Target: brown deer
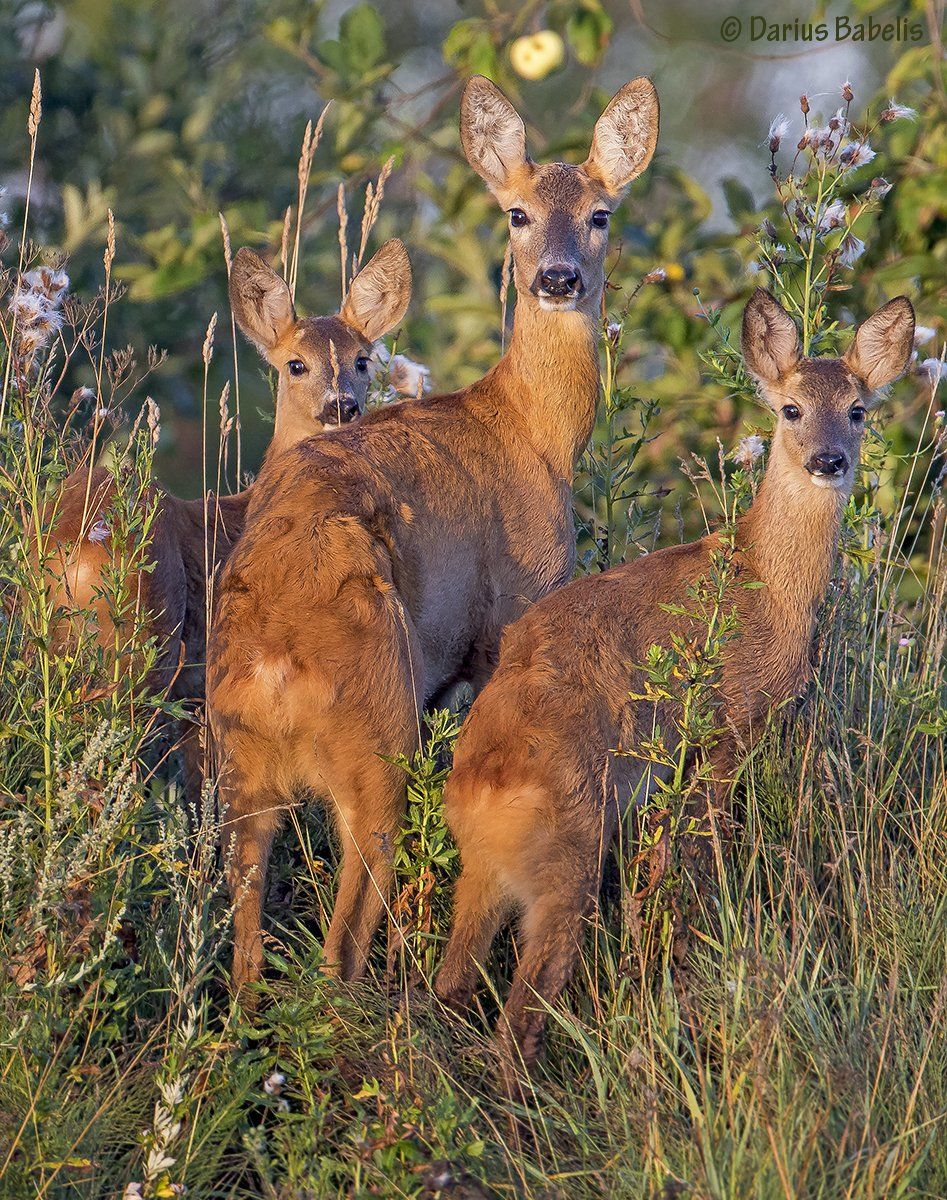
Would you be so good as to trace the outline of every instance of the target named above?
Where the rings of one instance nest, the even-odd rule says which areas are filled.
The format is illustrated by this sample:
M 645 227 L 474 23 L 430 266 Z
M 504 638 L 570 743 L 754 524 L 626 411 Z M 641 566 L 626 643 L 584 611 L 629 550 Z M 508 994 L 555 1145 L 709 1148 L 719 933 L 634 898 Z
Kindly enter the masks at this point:
M 656 724 L 673 750 L 676 704 L 641 700 L 645 681 L 641 668 L 652 645 L 671 646 L 671 634 L 700 633 L 694 620 L 678 615 L 725 545 L 721 532 L 661 550 L 597 575 L 578 580 L 538 603 L 505 632 L 498 669 L 468 715 L 445 791 L 445 810 L 462 856 L 451 936 L 435 987 L 441 998 L 458 1009 L 467 1007 L 500 923 L 514 909 L 521 913 L 518 964 L 497 1033 L 513 1080 L 517 1055 L 529 1066 L 540 1051 L 548 1010 L 570 978 L 582 942 L 584 921 L 596 902 L 605 854 L 627 807 L 644 799 L 662 771 L 620 751 L 650 738 Z M 711 750 L 712 792 L 726 792 L 738 740 L 747 739 L 772 707 L 799 693 L 809 676 L 813 625 L 833 568 L 842 514 L 853 486 L 867 410 L 878 389 L 902 374 L 911 353 L 914 325 L 913 308 L 903 296 L 888 303 L 861 326 L 843 358 L 804 358 L 792 319 L 767 291 L 757 290 L 744 312 L 742 343 L 744 361 L 777 419 L 767 469 L 751 508 L 735 523 L 725 603 L 737 612 L 737 634 L 724 642 L 719 702 L 731 737 Z
M 582 165 L 534 164 L 526 155 L 524 124 L 500 90 L 476 76 L 462 95 L 461 139 L 467 158 L 508 212 L 517 302 L 509 350 L 485 377 L 459 392 L 389 406 L 329 438 L 308 440 L 265 466 L 251 504 L 243 538 L 221 580 L 209 651 L 208 700 L 220 765 L 235 912 L 234 985 L 257 978 L 262 962 L 261 911 L 268 857 L 283 812 L 302 790 L 330 802 L 343 851 L 342 876 L 323 954 L 326 965 L 348 980 L 362 973 L 390 880 L 392 845 L 405 804 L 405 772 L 390 760 L 417 747 L 421 706 L 459 679 L 480 687 L 495 663 L 501 630 L 531 602 L 570 578 L 575 557 L 571 502 L 571 474 L 593 428 L 599 381 L 597 347 L 609 218 L 626 185 L 648 165 L 657 139 L 658 102 L 650 81 L 641 78 L 621 88 L 596 124 L 590 155 Z
M 228 289 L 237 325 L 278 371 L 274 432 L 266 457 L 271 459 L 304 438 L 351 423 L 364 411 L 369 381 L 369 359 L 373 342 L 399 323 L 411 298 L 411 270 L 402 242 L 387 241 L 355 277 L 339 315 L 298 319 L 288 285 L 253 252 L 242 248 L 234 258 Z M 241 534 L 254 485 L 235 495 L 183 501 L 154 484 L 142 498 L 143 506 L 157 505 L 146 559 L 154 568 L 136 571 L 125 581 L 132 608 L 144 614 L 144 634 L 158 639 L 161 650 L 149 684 L 172 698 L 196 702 L 203 700 L 209 567 L 212 580 Z M 108 592 L 107 575 L 121 560 L 122 548 L 112 546 L 107 525 L 116 487 L 113 475 L 102 468 L 80 467 L 66 480 L 56 506 L 45 554 L 52 602 L 65 616 L 58 623 L 58 637 L 66 636 L 77 612 L 94 618 L 97 639 L 106 652 L 122 649 Z M 199 793 L 199 726 L 190 722 L 181 732 L 189 796 L 193 803 Z

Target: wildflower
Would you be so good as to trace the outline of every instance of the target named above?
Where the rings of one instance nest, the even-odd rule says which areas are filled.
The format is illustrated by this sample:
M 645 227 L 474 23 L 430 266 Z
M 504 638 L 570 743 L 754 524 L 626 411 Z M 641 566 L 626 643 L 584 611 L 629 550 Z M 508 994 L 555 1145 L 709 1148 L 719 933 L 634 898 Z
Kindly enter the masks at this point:
M 914 336 L 914 346 L 918 347 L 927 343 L 934 337 L 936 332 L 935 328 L 916 324 Z
M 286 1081 L 286 1076 L 277 1071 L 273 1071 L 264 1081 L 263 1086 L 264 1090 L 268 1095 L 279 1096 Z
M 849 80 L 847 80 L 840 86 L 840 94 L 847 103 L 851 103 L 854 98 L 852 86 Z
M 763 269 L 760 263 L 752 259 L 747 265 L 747 274 L 754 275 L 760 273 Z
M 9 310 L 21 324 L 31 324 L 45 314 L 48 308 L 48 302 L 42 295 L 32 289 L 19 287 L 14 292 L 8 304 Z
M 808 94 L 804 93 L 799 97 L 800 108 L 803 114 L 807 115 L 810 110 Z
M 747 471 L 751 470 L 754 463 L 758 461 L 765 451 L 765 441 L 758 433 L 741 438 L 733 458 L 741 468 Z
M 771 220 L 768 218 L 763 221 L 759 231 L 772 242 L 776 242 L 778 237 L 778 232 L 775 226 Z
M 667 277 L 667 272 L 665 268 L 659 266 L 651 269 L 643 278 L 642 283 L 649 284 L 659 282 L 663 282 Z
M 779 148 L 781 141 L 787 134 L 790 126 L 790 120 L 785 115 L 780 113 L 772 121 L 769 128 L 768 137 L 768 144 L 770 153 L 775 153 Z
M 389 362 L 389 378 L 392 386 L 399 395 L 417 398 L 430 388 L 430 371 L 426 366 L 415 362 L 403 355 L 393 355 Z
M 606 331 L 606 335 L 609 341 L 613 345 L 617 345 L 621 335 L 622 329 L 621 323 L 617 322 L 612 322 L 607 325 Z
M 849 146 L 841 153 L 839 161 L 847 170 L 854 170 L 871 162 L 877 156 L 871 148 L 868 142 L 865 140 Z
M 932 357 L 919 362 L 916 369 L 919 374 L 924 374 L 928 375 L 935 387 L 944 375 L 947 375 L 947 365 L 942 359 Z
M 93 543 L 102 543 L 106 541 L 110 535 L 110 531 L 106 522 L 100 519 L 90 528 L 87 536 L 89 541 Z
M 52 304 L 57 307 L 62 303 L 69 286 L 69 279 L 65 271 L 44 266 L 27 272 L 23 277 L 23 281 L 31 291 L 43 296 Z
M 943 410 L 939 410 L 934 413 L 934 418 L 936 422 L 943 424 L 947 419 L 947 413 Z
M 918 115 L 915 109 L 896 103 L 893 99 L 889 99 L 888 107 L 880 114 L 880 121 L 890 122 L 900 119 L 914 119 Z
M 780 243 L 776 243 L 772 248 L 767 257 L 773 266 L 780 266 L 785 262 L 788 251 L 786 246 Z
M 838 250 L 840 264 L 846 267 L 852 267 L 865 251 L 865 242 L 848 232 L 843 239 Z
M 871 182 L 869 190 L 869 197 L 877 199 L 882 199 L 890 192 L 893 186 L 887 180 L 882 177 L 876 177 Z
M 900 636 L 898 643 L 899 648 L 907 648 L 913 645 L 913 639 L 906 636 Z
M 847 211 L 845 204 L 840 200 L 836 199 L 824 209 L 818 221 L 818 230 L 823 233 L 840 227 L 846 223 Z
M 850 124 L 846 117 L 843 109 L 839 107 L 834 117 L 830 119 L 828 126 L 829 130 L 834 134 L 841 136 L 845 135 L 850 128 Z
M 143 1195 L 143 1185 L 139 1182 L 129 1182 L 126 1186 L 123 1192 L 123 1200 L 139 1200 Z

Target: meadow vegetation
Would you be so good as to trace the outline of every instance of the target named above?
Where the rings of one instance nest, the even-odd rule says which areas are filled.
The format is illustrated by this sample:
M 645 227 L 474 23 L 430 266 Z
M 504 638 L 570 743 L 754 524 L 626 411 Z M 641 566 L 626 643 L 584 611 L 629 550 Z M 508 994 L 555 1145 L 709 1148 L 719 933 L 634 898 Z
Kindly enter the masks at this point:
M 878 301 L 905 291 L 922 325 L 913 368 L 872 419 L 834 579 L 819 619 L 814 671 L 805 695 L 776 714 L 742 764 L 732 797 L 733 841 L 717 847 L 717 889 L 694 891 L 677 830 L 688 796 L 683 784 L 632 815 L 610 865 L 576 982 L 551 1016 L 548 1048 L 523 1107 L 502 1099 L 490 1029 L 516 953 L 510 937 L 494 952 L 481 1010 L 464 1022 L 440 1007 L 430 986 L 448 930 L 456 855 L 441 815 L 441 793 L 462 711 L 429 713 L 422 753 L 404 767 L 410 788 L 387 937 L 378 939 L 368 981 L 346 988 L 319 974 L 320 948 L 332 902 L 336 857 L 317 810 L 295 808 L 275 856 L 268 898 L 267 973 L 252 1017 L 226 991 L 230 920 L 212 782 L 196 815 L 184 803 L 169 718 L 184 715 L 148 686 L 155 655 L 126 576 L 147 562 L 153 503 L 144 499 L 162 439 L 162 414 L 150 395 L 165 366 L 160 351 L 124 349 L 125 311 L 192 260 L 226 278 L 220 224 L 158 267 L 130 271 L 115 243 L 123 196 L 117 187 L 98 223 L 104 252 L 76 286 L 68 259 L 37 240 L 29 197 L 9 207 L 0 301 L 0 681 L 0 1194 L 12 1197 L 522 1197 L 881 1198 L 947 1195 L 947 428 L 943 387 L 946 118 L 940 65 L 906 53 L 889 80 L 912 109 L 843 84 L 761 129 L 761 174 L 771 171 L 767 201 L 731 184 L 732 233 L 705 233 L 706 198 L 667 162 L 626 204 L 601 331 L 602 408 L 574 489 L 582 572 L 730 523 L 750 501 L 765 465 L 767 425 L 739 356 L 739 310 L 754 285 L 767 285 L 797 320 L 808 354 L 834 353 Z M 461 383 L 499 352 L 502 283 L 481 259 L 484 238 L 502 260 L 504 240 L 468 170 L 452 164 L 438 190 L 434 243 L 482 309 L 438 303 L 436 339 L 423 316 L 405 327 L 396 349 L 421 359 L 453 335 Z M 119 550 L 105 589 L 117 643 L 103 647 L 81 621 L 64 650 L 42 575 L 58 489 L 68 472 L 97 458 L 115 472 L 116 498 L 100 536 Z M 350 197 L 380 171 L 370 67 L 388 68 L 383 29 L 362 5 L 349 17 L 348 42 L 317 43 L 312 68 L 338 104 L 325 120 L 337 167 L 352 150 L 354 112 L 369 152 L 348 167 Z M 204 412 L 203 487 L 235 485 L 240 384 L 229 319 L 191 311 L 194 376 Z M 277 249 L 301 229 L 301 278 L 337 282 L 337 223 L 329 245 L 310 222 L 336 213 L 337 195 L 305 161 L 288 218 L 230 220 L 231 236 Z M 718 611 L 704 640 L 655 650 L 648 664 L 655 698 L 687 679 L 694 700 L 683 743 L 697 751 L 710 737 L 721 638 L 735 635 Z M 507 72 L 508 24 L 459 22 L 444 52 L 451 71 Z M 20 140 L 26 176 L 38 176 L 45 118 L 38 77 Z M 587 68 L 608 28 L 586 17 L 561 26 Z M 400 231 L 396 169 L 377 239 Z M 298 14 L 270 33 L 306 58 Z M 634 224 L 657 189 L 666 218 Z M 411 180 L 426 147 L 397 150 Z M 374 402 L 389 398 L 389 372 L 380 373 Z M 432 133 L 457 123 L 452 100 Z M 355 37 L 364 43 L 357 64 L 345 57 Z

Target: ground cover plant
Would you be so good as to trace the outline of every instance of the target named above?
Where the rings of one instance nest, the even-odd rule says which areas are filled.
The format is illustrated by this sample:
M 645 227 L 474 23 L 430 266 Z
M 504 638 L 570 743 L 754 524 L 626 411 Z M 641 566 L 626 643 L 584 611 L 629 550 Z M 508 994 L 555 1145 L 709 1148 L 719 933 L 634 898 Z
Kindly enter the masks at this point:
M 616 238 L 601 329 L 602 406 L 574 491 L 583 573 L 729 523 L 749 502 L 763 472 L 769 425 L 739 358 L 739 313 L 754 286 L 768 286 L 797 321 L 809 354 L 844 350 L 852 325 L 890 295 L 909 294 L 921 323 L 912 368 L 871 420 L 836 572 L 819 619 L 812 679 L 803 697 L 779 711 L 741 764 L 732 799 L 732 840 L 716 845 L 716 888 L 694 890 L 679 819 L 689 799 L 683 780 L 630 818 L 612 860 L 575 983 L 551 1015 L 548 1049 L 522 1105 L 502 1098 L 490 1030 L 515 957 L 509 937 L 495 948 L 479 1010 L 464 1022 L 440 1007 L 430 988 L 449 926 L 456 853 L 442 819 L 441 794 L 463 708 L 427 714 L 422 753 L 403 764 L 410 792 L 388 922 L 365 983 L 344 988 L 318 971 L 338 860 L 317 811 L 296 808 L 276 852 L 268 898 L 267 971 L 251 1015 L 227 993 L 230 922 L 212 781 L 196 814 L 185 805 L 170 718 L 181 716 L 148 679 L 156 654 L 127 578 L 149 566 L 150 482 L 172 450 L 187 457 L 175 387 L 189 386 L 201 433 L 193 491 L 233 489 L 251 463 L 255 409 L 271 409 L 268 380 L 237 345 L 220 293 L 235 246 L 250 240 L 296 281 L 301 302 L 320 312 L 359 247 L 362 212 L 385 191 L 374 237 L 409 236 L 407 190 L 428 190 L 416 312 L 377 363 L 373 403 L 425 389 L 425 361 L 441 384 L 474 378 L 498 354 L 508 306 L 502 227 L 456 154 L 456 81 L 480 69 L 529 98 L 529 79 L 564 48 L 587 83 L 559 138 L 537 108 L 553 147 L 571 154 L 603 100 L 592 75 L 614 32 L 611 11 L 590 1 L 457 20 L 443 45 L 444 98 L 420 133 L 377 93 L 396 63 L 384 17 L 367 4 L 346 10 L 338 40 L 324 36 L 317 10 L 280 9 L 267 27 L 268 46 L 319 81 L 327 158 L 309 151 L 321 104 L 279 152 L 301 160 L 275 184 L 258 173 L 228 207 L 229 178 L 206 131 L 215 107 L 235 104 L 223 71 L 207 89 L 174 91 L 176 146 L 157 136 L 139 146 L 145 182 L 119 161 L 107 190 L 65 188 L 61 229 L 42 195 L 62 159 L 63 88 L 79 76 L 68 59 L 20 82 L 3 154 L 22 171 L 23 189 L 5 198 L 0 319 L 0 1195 L 15 1197 L 748 1197 L 935 1197 L 947 1194 L 947 422 L 944 415 L 944 205 L 947 135 L 942 63 L 935 43 L 895 59 L 882 95 L 861 94 L 858 79 L 813 84 L 791 113 L 759 113 L 754 187 L 728 182 L 729 228 L 707 229 L 708 197 L 667 160 L 631 199 Z M 65 474 L 96 458 L 115 474 L 116 502 L 88 535 L 113 547 L 116 565 L 102 585 L 116 635 L 104 646 L 80 619 L 66 642 L 45 584 L 46 535 Z M 720 641 L 734 633 L 710 603 L 707 638 L 653 652 L 648 683 L 656 698 L 686 677 L 694 703 L 682 734 L 688 751 L 708 744 Z M 156 60 L 120 41 L 142 132 L 165 133 L 166 111 L 140 115 L 161 60 L 176 70 L 168 45 Z M 160 180 L 173 174 L 203 209 L 183 235 Z M 150 348 L 147 322 L 166 316 L 172 353 Z M 115 105 L 104 125 L 131 144 Z M 435 183 L 419 181 L 427 161 L 446 163 Z M 76 126 L 95 160 L 84 107 Z

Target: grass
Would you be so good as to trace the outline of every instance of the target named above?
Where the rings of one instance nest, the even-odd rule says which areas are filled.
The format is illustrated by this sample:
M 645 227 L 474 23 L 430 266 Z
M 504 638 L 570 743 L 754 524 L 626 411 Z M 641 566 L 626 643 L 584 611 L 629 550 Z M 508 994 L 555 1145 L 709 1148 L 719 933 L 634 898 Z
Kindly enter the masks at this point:
M 430 987 L 448 927 L 450 883 L 456 864 L 439 803 L 458 721 L 451 713 L 430 714 L 424 751 L 407 769 L 410 798 L 391 913 L 398 935 L 378 944 L 367 982 L 347 988 L 319 975 L 320 944 L 332 903 L 334 859 L 319 812 L 298 808 L 276 853 L 268 899 L 268 968 L 253 1017 L 233 1006 L 225 987 L 230 930 L 212 790 L 198 822 L 189 821 L 162 735 L 168 704 L 147 690 L 152 653 L 120 569 L 105 583 L 120 643 L 103 649 L 85 632 L 65 651 L 53 645 L 55 619 L 43 586 L 44 532 L 63 474 L 89 453 L 89 438 L 110 441 L 119 494 L 111 532 L 129 562 L 146 557 L 150 515 L 140 509 L 156 437 L 145 418 L 128 437 L 117 413 L 136 370 L 75 331 L 104 325 L 115 294 L 104 295 L 55 307 L 63 323 L 39 350 L 28 350 L 5 309 L 0 490 L 5 608 L 0 641 L 0 1195 L 14 1197 L 358 1197 L 508 1197 L 881 1198 L 947 1195 L 947 763 L 947 558 L 944 554 L 944 425 L 931 390 L 906 382 L 897 397 L 921 421 L 915 451 L 897 458 L 878 431 L 868 446 L 862 484 L 847 515 L 842 558 L 818 625 L 817 665 L 805 697 L 776 716 L 745 758 L 733 797 L 734 839 L 721 853 L 717 893 L 696 895 L 676 854 L 656 890 L 647 887 L 655 813 L 635 813 L 616 852 L 575 983 L 552 1014 L 549 1047 L 522 1108 L 501 1098 L 490 1030 L 516 955 L 512 938 L 501 939 L 470 1022 L 449 1016 Z M 592 572 L 656 542 L 661 500 L 643 488 L 634 465 L 659 415 L 618 380 L 622 333 L 603 333 L 604 417 L 577 487 L 584 569 Z M 728 519 L 751 497 L 757 466 L 722 455 L 717 471 L 687 465 L 685 474 L 709 521 Z M 98 384 L 65 421 L 56 385 L 72 356 L 88 355 Z M 707 366 L 737 392 L 746 388 L 729 337 L 711 315 Z M 812 337 L 833 343 L 821 295 L 802 304 Z M 815 288 L 825 267 L 812 244 L 795 264 Z M 805 186 L 835 195 L 821 166 Z M 778 291 L 796 287 L 787 267 L 771 281 Z M 25 238 L 19 270 L 33 266 Z

